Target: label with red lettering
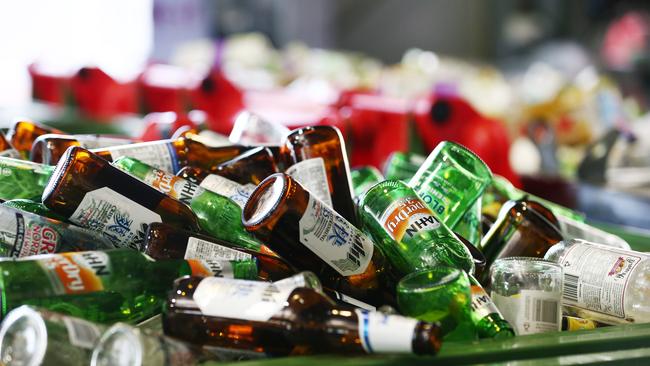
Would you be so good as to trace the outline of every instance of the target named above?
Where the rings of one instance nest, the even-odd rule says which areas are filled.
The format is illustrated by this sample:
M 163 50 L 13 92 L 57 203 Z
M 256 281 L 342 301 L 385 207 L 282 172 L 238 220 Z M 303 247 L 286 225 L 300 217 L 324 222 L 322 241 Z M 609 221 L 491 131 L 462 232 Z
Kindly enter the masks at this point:
M 15 257 L 21 257 L 40 254 L 48 254 L 56 252 L 61 239 L 60 235 L 46 220 L 34 215 L 23 215 L 20 211 L 16 211 L 9 209 L 0 210 L 0 242 L 5 245 L 11 247 L 10 256 Z
M 112 275 L 110 259 L 107 253 L 96 251 L 87 251 L 89 252 L 67 253 L 48 255 L 38 258 L 39 265 L 44 269 L 50 280 L 54 293 L 58 295 L 69 294 L 79 294 L 100 291 L 104 289 L 102 278 Z
M 432 212 L 420 198 L 412 196 L 397 199 L 382 214 L 379 221 L 390 236 L 397 242 L 414 238 L 417 239 L 416 235 L 421 232 L 434 230 L 440 227 L 440 223 L 437 221 Z
M 155 168 L 150 170 L 144 178 L 143 181 L 159 191 L 179 200 L 184 203 L 189 205 L 192 199 L 205 191 L 205 190 L 198 185 L 182 178 L 161 170 Z

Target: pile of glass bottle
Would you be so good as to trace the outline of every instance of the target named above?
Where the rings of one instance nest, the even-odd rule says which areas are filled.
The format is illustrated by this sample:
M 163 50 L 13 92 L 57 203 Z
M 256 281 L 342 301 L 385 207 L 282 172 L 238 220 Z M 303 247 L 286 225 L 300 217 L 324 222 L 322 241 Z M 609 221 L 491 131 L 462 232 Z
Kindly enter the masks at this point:
M 93 135 L 71 135 L 33 122 L 19 121 L 0 140 L 0 246 L 0 293 L 1 299 L 0 362 L 10 365 L 88 365 L 185 365 L 211 360 L 233 360 L 304 354 L 437 353 L 448 331 L 445 320 L 425 321 L 399 315 L 395 287 L 400 278 L 417 271 L 446 265 L 467 273 L 472 284 L 471 339 L 513 337 L 516 330 L 501 315 L 481 285 L 489 285 L 488 267 L 497 259 L 514 256 L 543 257 L 552 246 L 556 263 L 569 246 L 586 245 L 594 252 L 591 272 L 577 279 L 586 283 L 596 277 L 593 270 L 608 255 L 638 257 L 623 277 L 624 286 L 606 291 L 626 292 L 624 308 L 608 312 L 584 298 L 562 298 L 565 311 L 606 324 L 650 321 L 648 307 L 638 286 L 627 286 L 628 282 L 646 283 L 646 254 L 630 251 L 624 240 L 586 225 L 582 216 L 570 210 L 519 191 L 502 178 L 494 176 L 478 157 L 458 144 L 443 142 L 426 158 L 396 152 L 385 165 L 384 175 L 371 166 L 350 170 L 341 133 L 336 127 L 314 126 L 288 131 L 279 143 L 267 145 L 232 144 L 195 130 L 185 130 L 166 140 L 147 142 Z M 465 174 L 441 171 L 432 157 L 454 160 Z M 606 246 L 569 239 L 588 239 Z M 596 322 L 578 322 L 580 328 Z M 528 225 L 517 225 L 526 216 Z

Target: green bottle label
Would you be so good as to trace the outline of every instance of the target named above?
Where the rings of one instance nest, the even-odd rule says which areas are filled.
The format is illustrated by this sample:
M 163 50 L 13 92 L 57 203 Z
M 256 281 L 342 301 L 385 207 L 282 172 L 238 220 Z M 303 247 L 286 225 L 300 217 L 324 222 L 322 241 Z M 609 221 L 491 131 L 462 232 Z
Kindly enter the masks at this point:
M 45 220 L 34 220 L 35 216 L 29 215 L 24 215 L 18 211 L 8 210 L 0 210 L 0 241 L 5 244 L 12 245 L 10 255 L 13 257 L 21 257 L 40 254 L 47 254 L 56 252 L 61 239 L 59 233 L 47 224 Z
M 149 171 L 142 181 L 155 188 L 159 191 L 179 200 L 184 203 L 189 205 L 194 198 L 204 192 L 205 190 L 196 184 L 167 172 L 154 168 Z
M 408 196 L 399 199 L 392 203 L 383 213 L 380 218 L 380 222 L 390 236 L 397 242 L 407 242 L 410 240 L 418 240 L 417 235 L 422 232 L 431 231 L 438 229 L 440 225 L 429 208 L 416 196 Z
M 38 263 L 46 273 L 50 281 L 51 287 L 54 293 L 58 295 L 71 294 L 80 294 L 104 290 L 103 278 L 112 274 L 110 259 L 107 253 L 95 251 L 89 251 L 87 252 L 54 254 L 44 256 L 38 259 Z

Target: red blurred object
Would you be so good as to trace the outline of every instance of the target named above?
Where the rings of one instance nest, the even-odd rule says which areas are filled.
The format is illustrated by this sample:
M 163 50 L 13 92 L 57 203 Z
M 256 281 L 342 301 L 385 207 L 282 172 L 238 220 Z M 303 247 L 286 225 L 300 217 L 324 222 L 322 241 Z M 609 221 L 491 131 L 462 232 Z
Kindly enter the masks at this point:
M 188 113 L 164 112 L 156 112 L 150 113 L 143 118 L 148 123 L 141 136 L 140 140 L 145 141 L 152 141 L 171 138 L 180 128 L 186 127 L 194 129 L 198 129 L 198 126 L 206 122 L 206 117 L 204 112 L 195 110 Z
M 229 134 L 237 114 L 244 109 L 243 92 L 230 81 L 225 76 L 220 70 L 214 70 L 207 75 L 197 87 L 190 91 L 191 102 L 194 108 L 205 111 L 210 117 L 209 125 L 212 130 L 225 135 Z
M 106 120 L 116 115 L 128 113 L 138 113 L 138 93 L 137 82 L 119 83 L 104 72 L 98 68 L 90 68 L 86 67 L 79 70 L 75 76 L 71 79 L 71 88 L 73 97 L 81 112 L 93 118 Z
M 347 107 L 342 107 L 341 112 L 347 115 L 349 131 L 348 140 L 352 153 L 350 162 L 351 166 L 371 165 L 380 168 L 386 159 L 395 151 L 409 151 L 409 124 L 412 101 L 371 94 L 362 92 L 354 95 L 346 95 Z
M 28 67 L 28 71 L 32 80 L 32 95 L 34 99 L 49 103 L 61 105 L 65 104 L 66 100 L 66 94 L 69 87 L 71 76 L 57 75 L 51 74 L 39 68 L 37 64 L 33 64 Z
M 457 96 L 437 93 L 427 100 L 420 101 L 415 109 L 415 121 L 418 132 L 422 139 L 427 151 L 433 150 L 437 144 L 445 140 L 456 142 L 466 147 L 475 153 L 489 166 L 493 173 L 498 174 L 508 179 L 517 187 L 521 187 L 521 181 L 512 169 L 509 163 L 509 155 L 510 143 L 507 131 L 502 122 L 482 116 L 468 102 Z
M 650 31 L 650 23 L 647 14 L 639 12 L 633 11 L 625 14 L 624 16 L 610 24 L 605 34 L 601 52 L 606 64 L 615 69 L 627 69 L 631 67 L 635 57 L 637 55 L 644 50 L 649 39 Z
M 148 112 L 165 112 L 170 111 L 178 113 L 182 113 L 186 111 L 189 103 L 189 90 L 196 87 L 197 82 L 194 77 L 185 70 L 179 67 L 161 64 L 154 64 L 148 66 L 139 79 L 139 83 L 142 99 L 144 109 Z

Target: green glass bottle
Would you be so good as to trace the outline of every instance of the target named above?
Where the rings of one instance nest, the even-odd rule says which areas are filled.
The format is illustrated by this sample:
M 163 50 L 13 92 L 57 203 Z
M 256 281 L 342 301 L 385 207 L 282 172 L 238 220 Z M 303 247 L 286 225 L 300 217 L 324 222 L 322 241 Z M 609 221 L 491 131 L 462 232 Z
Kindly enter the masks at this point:
M 482 230 L 481 211 L 482 204 L 481 199 L 477 199 L 467 212 L 463 216 L 461 220 L 451 229 L 456 233 L 466 239 L 475 246 L 479 245 L 483 234 Z
M 93 250 L 104 250 L 116 248 L 111 242 L 94 232 L 57 220 L 44 217 L 39 215 L 0 205 L 0 257 L 22 257 L 40 254 Z
M 384 175 L 387 180 L 399 180 L 408 181 L 413 177 L 420 167 L 425 161 L 425 157 L 414 153 L 394 152 L 387 160 L 384 165 Z
M 51 310 L 101 323 L 110 323 L 118 321 L 137 322 L 159 313 L 163 301 L 176 278 L 187 275 L 209 276 L 219 271 L 223 277 L 253 279 L 257 278 L 257 267 L 255 261 L 231 261 L 225 262 L 193 260 L 166 260 L 154 261 L 144 254 L 130 249 L 122 248 L 102 252 L 98 251 L 76 252 L 35 256 L 19 259 L 0 261 L 0 277 L 1 313 L 3 317 L 12 309 L 24 304 L 39 306 Z
M 213 237 L 230 242 L 239 246 L 259 251 L 261 243 L 245 230 L 241 218 L 241 210 L 240 206 L 228 198 L 205 189 L 196 184 L 167 172 L 152 167 L 135 159 L 127 157 L 122 157 L 112 164 L 118 168 L 132 175 L 161 192 L 181 201 L 189 206 L 198 218 L 201 229 Z
M 28 199 L 15 199 L 6 201 L 1 204 L 2 206 L 9 207 L 24 211 L 60 221 L 67 222 L 67 220 L 64 216 L 60 215 L 44 206 L 42 203 L 33 201 Z
M 440 220 L 448 226 L 453 228 L 461 219 L 466 212 L 481 195 L 492 179 L 491 171 L 481 159 L 469 150 L 458 144 L 444 140 L 437 146 L 408 183 L 431 209 Z
M 479 338 L 488 338 L 503 339 L 513 337 L 515 334 L 513 329 L 509 323 L 504 319 L 494 303 L 479 282 L 472 275 L 468 275 L 471 287 L 471 299 L 472 319 L 478 334 Z
M 0 329 L 0 364 L 7 365 L 38 365 L 49 366 L 72 365 L 88 365 L 91 359 L 91 355 L 95 344 L 106 327 L 75 317 L 67 316 L 43 309 L 26 306 L 21 306 L 11 311 L 4 320 Z
M 383 251 L 400 277 L 419 270 L 433 267 L 443 264 L 473 273 L 474 269 L 474 263 L 471 254 L 465 246 L 449 228 L 438 220 L 422 199 L 418 197 L 414 190 L 401 181 L 397 180 L 389 180 L 378 184 L 369 189 L 359 200 L 359 213 L 362 229 L 373 237 L 374 241 Z
M 8 200 L 21 198 L 35 200 L 40 200 L 43 191 L 48 182 L 51 175 L 54 170 L 53 166 L 44 165 L 27 161 L 5 157 L 0 157 L 0 199 L 4 200 Z
M 385 180 L 383 176 L 379 170 L 374 167 L 370 166 L 364 166 L 358 168 L 352 169 L 350 173 L 355 197 L 357 197 L 364 193 L 365 191 L 376 184 Z

